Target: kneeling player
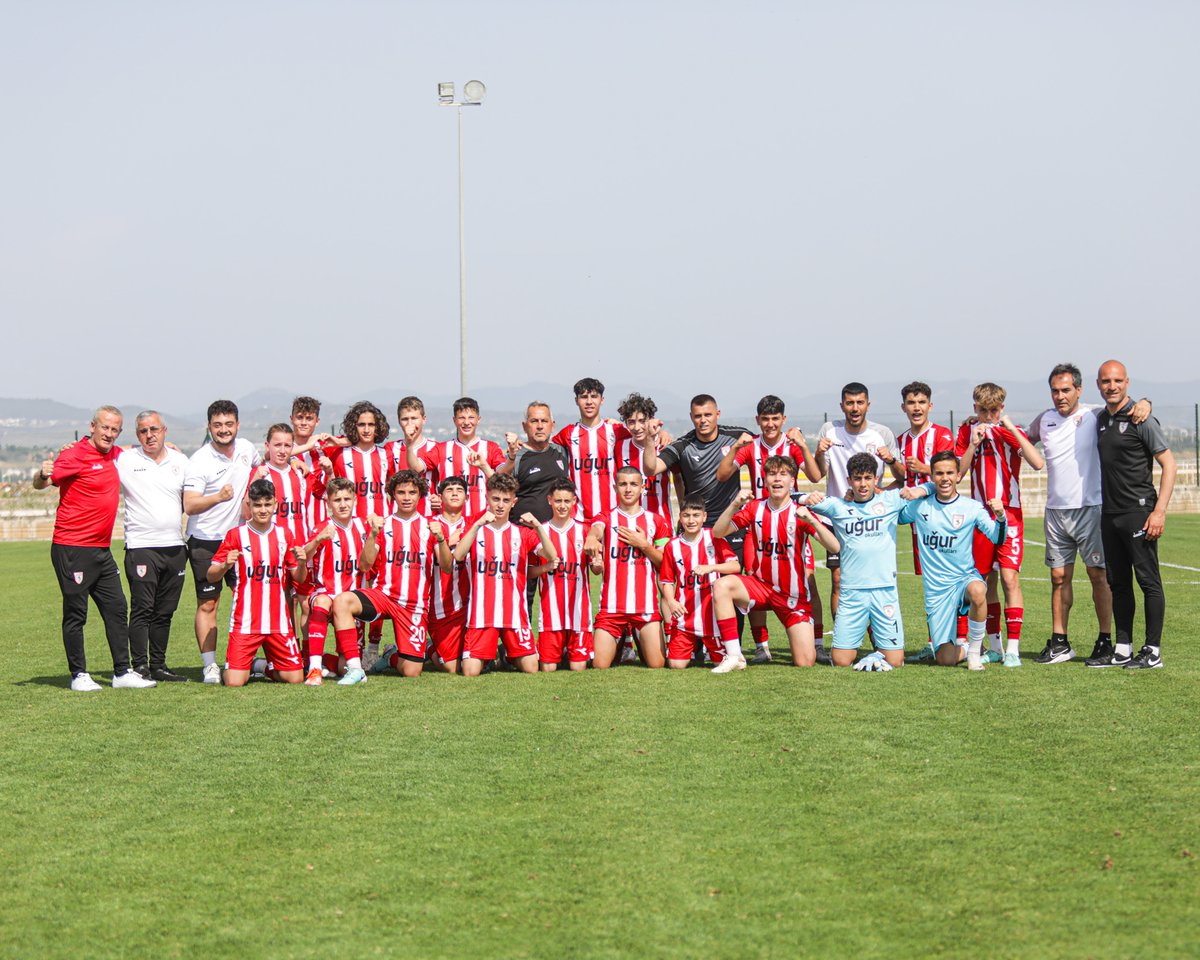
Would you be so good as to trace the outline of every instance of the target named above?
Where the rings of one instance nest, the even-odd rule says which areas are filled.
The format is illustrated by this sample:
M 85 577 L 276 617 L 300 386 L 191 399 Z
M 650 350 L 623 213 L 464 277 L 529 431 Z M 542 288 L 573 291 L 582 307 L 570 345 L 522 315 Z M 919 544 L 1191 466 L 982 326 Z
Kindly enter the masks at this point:
M 434 650 L 434 661 L 443 671 L 454 674 L 458 673 L 465 639 L 468 593 L 470 588 L 469 571 L 466 564 L 452 561 L 448 570 L 442 566 L 439 547 L 439 569 L 434 577 L 431 592 L 429 631 Z M 442 480 L 438 487 L 440 509 L 432 521 L 440 526 L 447 545 L 453 549 L 467 528 L 463 512 L 468 494 L 467 485 L 463 477 L 453 476 Z M 380 664 L 390 662 L 397 652 L 389 649 L 381 657 Z
M 417 511 L 427 489 L 425 478 L 412 470 L 401 470 L 388 479 L 386 489 L 394 505 L 394 512 L 384 521 L 377 537 L 367 545 L 374 544 L 378 552 L 373 563 L 374 587 L 349 591 L 338 596 L 333 603 L 333 620 L 339 647 L 353 643 L 357 635 L 355 620 L 374 622 L 383 619 L 392 619 L 400 673 L 406 677 L 418 677 L 423 669 L 426 640 L 426 606 L 434 571 L 434 550 L 445 539 L 440 525 L 431 523 Z M 365 683 L 367 676 L 361 666 L 349 668 L 338 685 Z
M 523 673 L 537 672 L 537 650 L 534 642 L 526 598 L 527 568 L 530 556 L 536 554 L 553 566 L 557 560 L 557 555 L 544 526 L 529 512 L 521 517 L 522 527 L 510 522 L 509 516 L 517 498 L 519 483 L 512 475 L 495 473 L 487 481 L 486 492 L 488 509 L 475 520 L 451 552 L 448 546 L 439 547 L 445 569 L 447 552 L 458 562 L 467 561 L 470 579 L 467 628 L 461 665 L 463 676 L 479 676 L 485 663 L 495 659 L 502 640 L 510 664 Z
M 702 643 L 715 663 L 719 664 L 724 656 L 723 647 L 718 637 L 717 623 L 712 601 L 712 587 L 722 575 L 737 574 L 741 568 L 737 555 L 724 539 L 714 538 L 711 531 L 703 526 L 707 516 L 707 506 L 702 496 L 693 493 L 680 504 L 679 520 L 682 533 L 665 544 L 660 575 L 660 583 L 667 613 L 675 622 L 675 629 L 668 643 L 668 666 L 673 669 L 687 668 Z
M 624 633 L 635 631 L 644 666 L 661 669 L 665 663 L 661 617 L 655 575 L 662 562 L 662 547 L 670 538 L 669 525 L 660 515 L 648 512 L 641 506 L 645 479 L 636 468 L 626 466 L 618 469 L 614 476 L 618 507 L 593 519 L 586 546 L 595 566 L 597 558 L 603 563 L 602 595 L 594 629 L 594 668 L 609 669 L 616 654 L 618 640 Z
M 544 564 L 531 574 L 540 577 L 539 629 L 537 641 L 541 671 L 555 671 L 565 655 L 571 671 L 585 670 L 593 654 L 592 621 L 588 560 L 584 548 L 588 528 L 574 517 L 578 500 L 574 484 L 564 477 L 553 482 L 548 498 L 553 515 L 546 529 L 558 558 L 557 565 Z
M 265 648 L 272 678 L 291 683 L 299 683 L 303 677 L 299 650 L 289 613 L 287 599 L 289 586 L 305 582 L 307 571 L 304 551 L 295 545 L 288 531 L 274 522 L 277 505 L 275 489 L 270 480 L 260 479 L 251 483 L 248 492 L 250 519 L 227 533 L 214 555 L 206 576 L 210 583 L 220 582 L 231 568 L 236 571 L 224 683 L 239 688 L 249 680 L 254 653 L 261 646 Z
M 956 643 L 958 618 L 967 613 L 967 665 L 970 670 L 983 670 L 982 649 L 988 612 L 986 587 L 973 562 L 974 532 L 978 530 L 994 544 L 1003 544 L 1007 535 L 1005 510 L 999 498 L 992 498 L 987 505 L 996 519 L 989 516 L 985 507 L 976 500 L 964 498 L 957 492 L 958 460 L 953 451 L 943 451 L 934 455 L 930 463 L 932 482 L 902 491 L 902 496 L 919 497 L 906 505 L 899 522 L 913 524 L 917 532 L 929 634 L 937 664 L 954 665 L 963 659 L 963 650 Z
M 904 634 L 897 588 L 896 539 L 898 519 L 907 505 L 896 490 L 877 492 L 877 457 L 868 453 L 856 453 L 847 461 L 847 475 L 851 501 L 824 497 L 818 493 L 809 494 L 805 502 L 811 510 L 829 521 L 840 545 L 841 580 L 839 606 L 834 631 L 831 660 L 834 667 L 853 665 L 868 625 L 876 650 L 854 667 L 863 671 L 889 670 L 904 663 Z

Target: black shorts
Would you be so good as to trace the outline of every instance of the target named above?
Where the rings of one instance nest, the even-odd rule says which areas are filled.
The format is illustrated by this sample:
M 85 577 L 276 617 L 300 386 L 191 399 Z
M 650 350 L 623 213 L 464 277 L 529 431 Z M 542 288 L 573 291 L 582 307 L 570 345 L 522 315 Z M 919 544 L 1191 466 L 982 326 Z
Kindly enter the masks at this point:
M 207 579 L 207 573 L 214 555 L 219 548 L 222 540 L 205 540 L 190 536 L 187 543 L 189 559 L 194 578 L 196 598 L 198 602 L 219 599 L 222 589 L 222 582 L 210 583 Z M 223 580 L 232 589 L 237 583 L 235 568 L 230 568 L 224 576 Z

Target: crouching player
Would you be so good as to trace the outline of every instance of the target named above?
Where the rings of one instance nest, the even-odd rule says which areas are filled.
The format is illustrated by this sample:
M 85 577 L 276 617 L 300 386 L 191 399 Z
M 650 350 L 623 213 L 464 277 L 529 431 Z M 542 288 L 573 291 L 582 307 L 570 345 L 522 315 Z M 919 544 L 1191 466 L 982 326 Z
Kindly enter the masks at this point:
M 326 491 L 327 519 L 320 524 L 315 534 L 304 549 L 313 571 L 314 582 L 307 636 L 308 667 L 304 683 L 310 686 L 320 686 L 322 682 L 322 664 L 333 603 L 340 594 L 362 588 L 364 571 L 374 564 L 378 545 L 375 538 L 384 524 L 382 519 L 372 513 L 366 522 L 356 516 L 357 493 L 354 481 L 346 477 L 332 477 Z M 335 673 L 361 668 L 359 645 L 356 635 L 336 635 L 338 652 L 343 662 Z
M 896 540 L 898 520 L 907 504 L 896 490 L 877 492 L 877 456 L 867 453 L 856 453 L 847 461 L 847 478 L 852 499 L 825 498 L 819 493 L 809 494 L 805 502 L 809 509 L 828 520 L 840 545 L 841 590 L 831 653 L 832 666 L 839 667 L 853 664 L 857 671 L 888 671 L 904 663 L 904 635 L 897 587 Z M 869 626 L 876 650 L 858 663 L 854 663 L 857 651 Z
M 557 565 L 543 564 L 530 574 L 540 577 L 539 631 L 537 640 L 540 669 L 548 672 L 556 670 L 565 653 L 571 671 L 585 670 L 593 654 L 592 610 L 588 569 L 589 561 L 584 549 L 588 527 L 574 518 L 578 499 L 573 483 L 564 477 L 553 482 L 548 498 L 552 511 L 552 518 L 546 529 L 558 557 Z
M 661 668 L 665 664 L 661 615 L 658 608 L 658 592 L 655 577 L 663 559 L 662 547 L 670 538 L 669 526 L 664 518 L 642 508 L 644 477 L 638 469 L 624 465 L 613 474 L 618 507 L 593 519 L 585 547 L 595 568 L 597 558 L 602 561 L 603 578 L 600 605 L 594 628 L 594 668 L 608 669 L 616 656 L 618 639 L 627 632 L 635 632 L 643 663 L 650 668 Z
M 523 673 L 537 672 L 537 650 L 533 637 L 526 598 L 527 570 L 530 557 L 536 554 L 553 567 L 558 557 L 544 526 L 530 513 L 523 514 L 520 527 L 510 521 L 510 513 L 517 500 L 519 481 L 511 475 L 494 473 L 487 481 L 486 490 L 488 509 L 477 518 L 452 550 L 446 545 L 439 546 L 442 570 L 448 569 L 450 557 L 457 562 L 467 561 L 470 581 L 467 624 L 461 667 L 464 676 L 479 676 L 485 663 L 495 659 L 502 640 L 510 664 Z
M 426 609 L 434 570 L 435 550 L 444 537 L 441 526 L 431 523 L 417 511 L 428 490 L 424 476 L 410 470 L 401 470 L 387 480 L 386 491 L 394 506 L 394 512 L 383 523 L 377 537 L 369 541 L 378 551 L 372 566 L 375 586 L 343 592 L 334 601 L 332 609 L 334 624 L 339 650 L 357 641 L 356 620 L 369 623 L 384 619 L 392 619 L 401 676 L 418 677 L 423 669 L 426 640 Z M 348 668 L 338 685 L 350 685 L 367 682 L 366 673 L 360 664 Z
M 233 568 L 236 572 L 224 682 L 229 687 L 245 686 L 249 678 L 254 654 L 260 646 L 265 647 L 270 677 L 289 683 L 299 683 L 303 677 L 301 660 L 287 601 L 289 585 L 304 583 L 307 572 L 304 551 L 294 543 L 289 532 L 274 522 L 277 505 L 275 489 L 270 480 L 260 479 L 251 483 L 248 492 L 250 519 L 227 533 L 214 555 L 206 576 L 209 583 L 218 583 Z
M 825 549 L 836 554 L 839 547 L 836 537 L 803 506 L 794 505 L 791 496 L 799 469 L 791 456 L 771 456 L 763 464 L 767 498 L 751 501 L 749 494 L 741 494 L 729 505 L 713 527 L 713 536 L 724 538 L 737 529 L 747 529 L 745 554 L 749 562 L 746 574 L 720 578 L 712 589 L 720 635 L 727 655 L 712 671 L 717 674 L 746 669 L 737 629 L 735 608 L 747 615 L 754 606 L 773 610 L 787 631 L 794 666 L 812 666 L 816 661 L 813 622 L 805 564 L 805 548 L 808 536 L 814 536 Z
M 917 533 L 929 634 L 938 665 L 955 665 L 963 659 L 963 650 L 957 643 L 959 617 L 967 613 L 967 667 L 972 670 L 983 670 L 982 646 L 987 624 L 987 589 L 975 565 L 973 553 L 976 529 L 995 545 L 1002 545 L 1007 535 L 1006 513 L 1001 499 L 993 497 L 986 508 L 977 500 L 962 497 L 957 491 L 958 461 L 954 451 L 942 451 L 933 456 L 930 464 L 932 481 L 903 491 L 902 497 L 917 497 L 900 514 L 900 523 L 912 523 Z M 995 519 L 987 515 L 989 507 Z
M 685 498 L 680 505 L 679 521 L 682 533 L 665 544 L 659 578 L 667 615 L 675 622 L 675 629 L 668 643 L 668 666 L 673 669 L 686 669 L 701 644 L 707 649 L 714 663 L 719 664 L 723 658 L 723 647 L 718 637 L 717 623 L 712 601 L 712 588 L 720 576 L 739 573 L 741 566 L 736 554 L 724 539 L 714 538 L 711 530 L 704 528 L 708 508 L 702 495 L 694 494 Z

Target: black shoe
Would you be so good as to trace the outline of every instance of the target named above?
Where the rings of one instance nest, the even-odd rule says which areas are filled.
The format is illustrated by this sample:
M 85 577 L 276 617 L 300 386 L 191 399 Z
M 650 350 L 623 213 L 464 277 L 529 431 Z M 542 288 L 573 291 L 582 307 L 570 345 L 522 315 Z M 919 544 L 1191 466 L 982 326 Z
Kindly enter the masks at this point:
M 1153 651 L 1151 647 L 1147 646 L 1143 646 L 1139 653 L 1125 664 L 1126 669 L 1154 669 L 1163 667 L 1162 661 L 1160 653 Z
M 144 665 L 134 665 L 130 668 L 137 673 L 144 679 L 154 679 L 151 674 L 149 667 L 143 664 Z
M 1111 639 L 1106 639 L 1098 637 L 1092 652 L 1088 660 L 1099 659 L 1109 655 L 1115 650 Z
M 1094 655 L 1085 662 L 1088 667 L 1102 668 L 1109 667 L 1124 667 L 1131 663 L 1131 657 L 1119 655 L 1115 652 L 1115 647 L 1108 642 L 1102 650 L 1099 642 L 1096 647 L 1100 655 Z M 1096 654 L 1097 650 L 1092 652 Z
M 1035 662 L 1042 664 L 1054 664 L 1069 661 L 1075 658 L 1075 654 L 1069 643 L 1065 641 L 1057 641 L 1050 639 L 1042 652 L 1035 658 Z
M 188 677 L 173 672 L 165 667 L 159 667 L 149 671 L 149 677 L 159 682 L 188 682 Z

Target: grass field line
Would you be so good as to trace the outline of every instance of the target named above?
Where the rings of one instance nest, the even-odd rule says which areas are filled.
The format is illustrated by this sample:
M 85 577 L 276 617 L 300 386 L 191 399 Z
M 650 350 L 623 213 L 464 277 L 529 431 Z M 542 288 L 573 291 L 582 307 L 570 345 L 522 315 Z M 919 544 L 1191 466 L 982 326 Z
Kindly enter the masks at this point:
M 1200 573 L 1200 567 L 1196 567 L 1170 563 L 1163 561 L 1159 561 L 1160 567 L 1165 567 L 1192 572 L 1196 572 Z M 1025 543 L 1038 546 L 1045 546 L 1045 543 L 1034 539 L 1026 538 Z

